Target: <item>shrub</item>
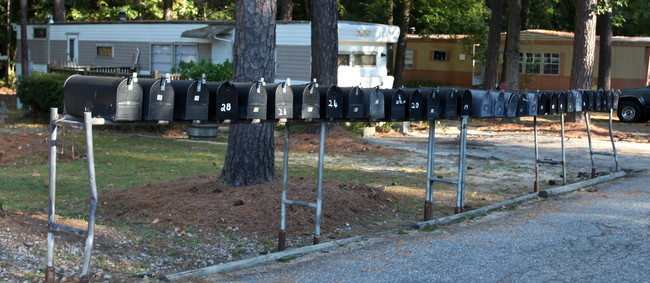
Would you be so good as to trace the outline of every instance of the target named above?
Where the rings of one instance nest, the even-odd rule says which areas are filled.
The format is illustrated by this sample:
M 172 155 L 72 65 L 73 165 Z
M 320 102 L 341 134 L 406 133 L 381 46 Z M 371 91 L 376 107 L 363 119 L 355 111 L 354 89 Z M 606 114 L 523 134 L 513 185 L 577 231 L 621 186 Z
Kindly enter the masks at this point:
M 49 108 L 54 107 L 61 108 L 63 99 L 63 87 L 68 75 L 53 73 L 48 73 L 34 72 L 30 77 L 24 77 L 20 76 L 18 80 L 17 91 L 17 96 L 25 105 L 29 105 L 34 113 L 39 114 L 49 113 Z
M 407 87 L 413 88 L 426 87 L 432 87 L 442 86 L 442 83 L 438 81 L 434 80 L 420 79 L 412 79 L 414 80 L 409 80 L 404 82 L 404 86 Z
M 197 63 L 193 61 L 185 62 L 186 61 L 181 61 L 178 66 L 172 68 L 172 73 L 180 73 L 182 79 L 192 79 L 201 78 L 202 74 L 206 74 L 206 80 L 211 81 L 228 81 L 232 79 L 233 65 L 228 59 L 222 63 L 216 64 L 209 62 L 202 58 L 201 61 Z

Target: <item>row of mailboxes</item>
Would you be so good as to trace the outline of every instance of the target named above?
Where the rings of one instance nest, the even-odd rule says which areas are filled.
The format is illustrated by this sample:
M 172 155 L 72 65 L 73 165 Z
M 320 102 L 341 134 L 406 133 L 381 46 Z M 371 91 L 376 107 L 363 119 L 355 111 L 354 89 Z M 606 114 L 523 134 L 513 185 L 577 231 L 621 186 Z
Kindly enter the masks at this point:
M 266 84 L 262 81 L 253 83 L 207 82 L 203 79 L 190 80 L 146 79 L 98 77 L 74 75 L 67 80 L 64 87 L 64 109 L 67 114 L 82 116 L 84 111 L 91 111 L 93 116 L 116 121 L 160 120 L 211 120 L 215 121 L 295 119 L 308 121 L 313 120 L 413 121 L 455 117 L 468 115 L 476 118 L 499 117 L 514 117 L 548 115 L 582 111 L 608 111 L 617 107 L 618 92 L 601 90 L 565 91 L 509 92 L 448 88 L 411 88 L 389 89 L 329 86 L 320 86 L 315 82 L 299 85 L 291 85 L 287 82 Z

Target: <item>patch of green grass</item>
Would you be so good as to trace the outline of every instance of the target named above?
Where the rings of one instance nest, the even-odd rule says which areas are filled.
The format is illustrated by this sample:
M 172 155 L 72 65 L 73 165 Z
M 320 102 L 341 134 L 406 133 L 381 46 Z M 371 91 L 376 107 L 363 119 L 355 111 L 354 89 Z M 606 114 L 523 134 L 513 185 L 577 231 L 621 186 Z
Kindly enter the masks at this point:
M 431 232 L 435 231 L 439 228 L 438 225 L 433 225 L 435 226 L 432 226 L 420 229 L 420 231 L 425 232 Z
M 275 261 L 282 263 L 287 263 L 298 258 L 298 256 L 288 256 L 290 257 L 286 257 L 278 259 Z
M 408 235 L 409 233 L 405 231 L 401 230 L 396 233 L 398 235 Z
M 245 248 L 238 248 L 234 250 L 232 254 L 234 256 L 238 256 L 243 254 L 248 250 Z

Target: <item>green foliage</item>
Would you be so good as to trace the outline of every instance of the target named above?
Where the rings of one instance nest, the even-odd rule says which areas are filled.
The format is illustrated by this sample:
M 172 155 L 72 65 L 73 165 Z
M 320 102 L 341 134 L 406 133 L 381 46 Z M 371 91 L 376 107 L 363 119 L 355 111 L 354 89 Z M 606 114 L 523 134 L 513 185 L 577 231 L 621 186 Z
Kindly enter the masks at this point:
M 192 79 L 201 78 L 204 73 L 208 81 L 228 81 L 232 79 L 233 64 L 228 60 L 222 63 L 216 64 L 209 62 L 204 59 L 202 59 L 198 64 L 193 61 L 186 62 L 184 61 L 180 62 L 178 67 L 172 67 L 172 73 L 181 73 L 181 79 Z
M 34 72 L 30 77 L 19 77 L 17 89 L 17 95 L 23 104 L 30 105 L 35 113 L 47 113 L 51 107 L 55 107 L 60 108 L 62 105 L 63 96 L 62 94 L 63 86 L 68 76 L 62 74 Z

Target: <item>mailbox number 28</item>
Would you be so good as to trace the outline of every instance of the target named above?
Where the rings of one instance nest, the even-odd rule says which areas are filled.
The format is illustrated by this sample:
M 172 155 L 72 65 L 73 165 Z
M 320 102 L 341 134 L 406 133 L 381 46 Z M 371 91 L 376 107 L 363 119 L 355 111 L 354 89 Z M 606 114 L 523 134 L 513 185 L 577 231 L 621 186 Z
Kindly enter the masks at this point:
M 220 105 L 222 106 L 221 107 L 220 111 L 223 112 L 227 112 L 231 110 L 231 103 L 224 103 Z

